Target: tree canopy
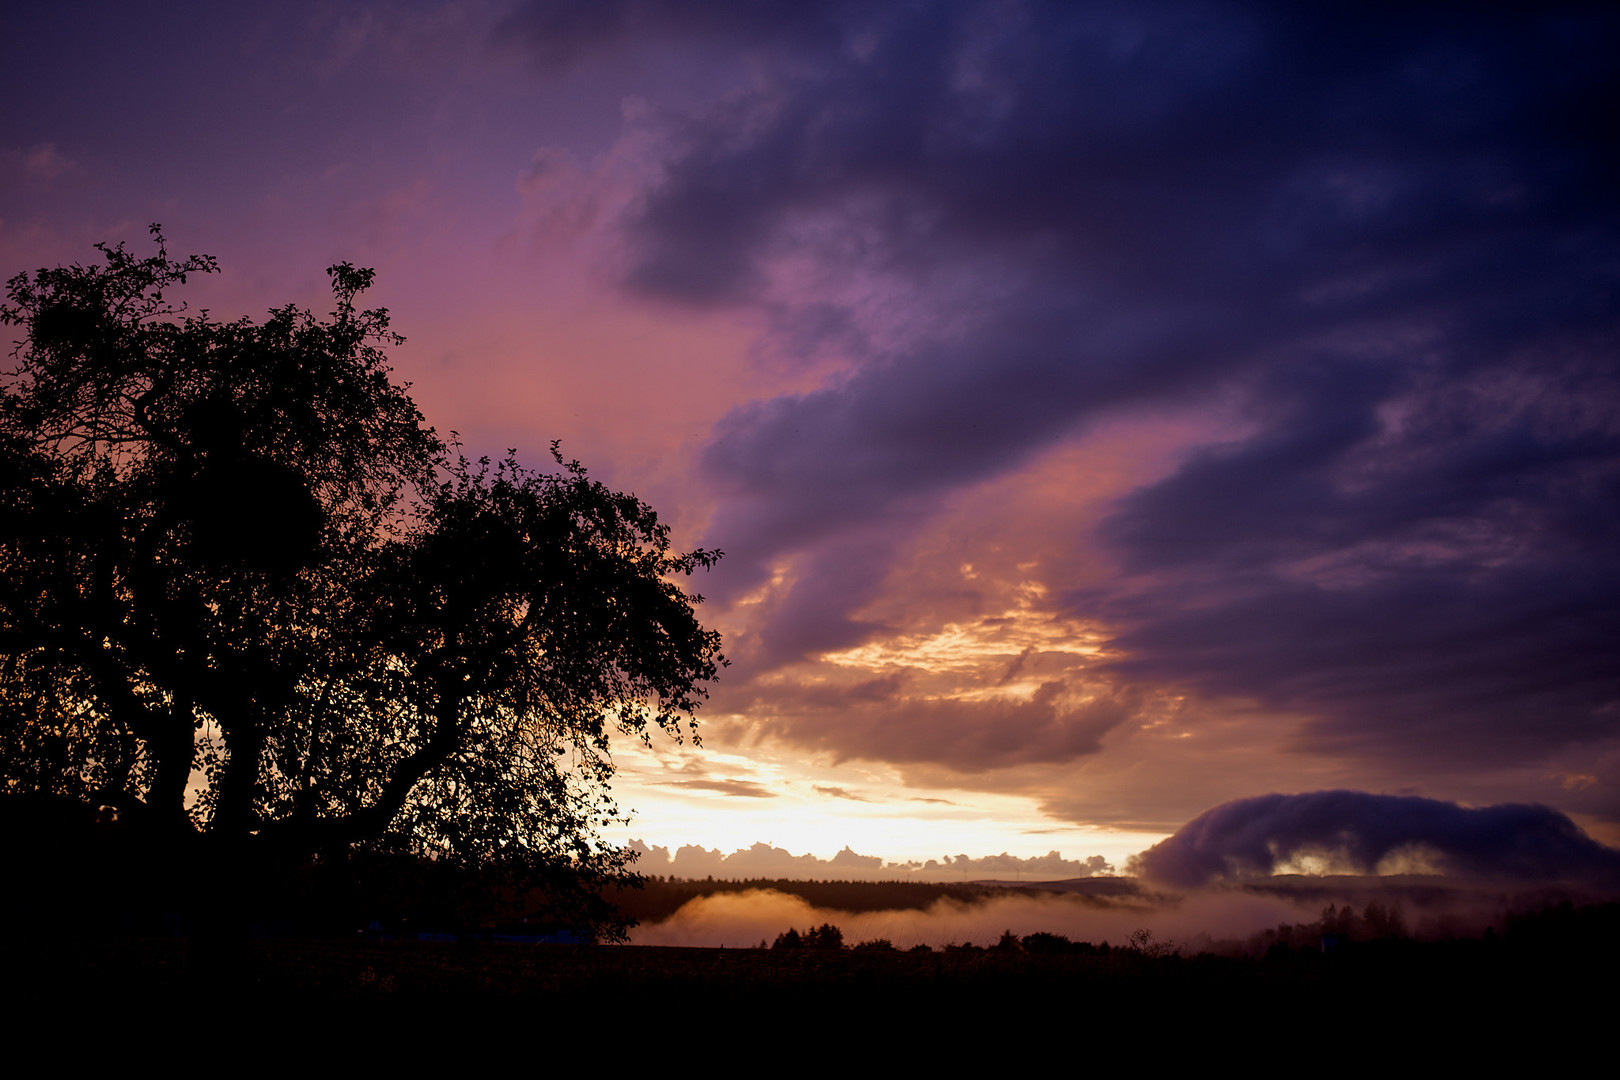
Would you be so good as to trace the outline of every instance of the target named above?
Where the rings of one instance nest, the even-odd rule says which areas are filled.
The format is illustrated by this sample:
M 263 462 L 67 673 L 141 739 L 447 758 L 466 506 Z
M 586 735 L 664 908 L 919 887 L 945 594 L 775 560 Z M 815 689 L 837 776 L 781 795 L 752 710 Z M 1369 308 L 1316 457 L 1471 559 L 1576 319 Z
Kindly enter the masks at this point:
M 132 826 L 216 851 L 317 855 L 362 844 L 447 859 L 622 872 L 628 856 L 601 843 L 594 831 L 617 813 L 608 791 L 610 735 L 694 734 L 694 713 L 723 660 L 718 634 L 699 625 L 692 595 L 674 582 L 720 557 L 717 551 L 672 552 L 668 530 L 644 502 L 592 480 L 552 444 L 555 471 L 531 471 L 514 459 L 470 461 L 429 427 L 387 364 L 388 313 L 356 306 L 373 273 L 344 264 L 329 268 L 336 304 L 327 320 L 289 304 L 260 321 L 219 322 L 169 299 L 190 275 L 216 272 L 212 257 L 170 258 L 156 226 L 157 254 L 144 258 L 101 244 L 102 261 L 12 277 L 0 319 L 24 332 L 0 384 L 0 783 L 9 797 L 51 797 L 107 809 Z

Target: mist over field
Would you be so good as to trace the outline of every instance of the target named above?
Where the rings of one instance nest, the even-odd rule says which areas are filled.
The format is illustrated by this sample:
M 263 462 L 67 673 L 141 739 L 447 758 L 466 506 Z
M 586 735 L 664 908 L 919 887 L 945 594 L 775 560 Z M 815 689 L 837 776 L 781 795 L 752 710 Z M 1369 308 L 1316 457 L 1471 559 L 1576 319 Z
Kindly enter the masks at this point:
M 793 894 L 791 880 L 768 887 L 697 895 L 666 918 L 648 921 L 632 933 L 634 943 L 734 947 L 768 943 L 785 930 L 829 923 L 840 926 L 849 945 L 882 937 L 899 947 L 994 943 L 1003 933 L 1051 933 L 1097 944 L 1122 944 L 1144 929 L 1158 942 L 1194 951 L 1220 941 L 1242 941 L 1278 925 L 1315 924 L 1329 907 L 1375 911 L 1376 931 L 1431 938 L 1478 934 L 1507 915 L 1566 900 L 1604 900 L 1620 894 L 1620 852 L 1596 842 L 1565 815 L 1544 806 L 1507 804 L 1474 808 L 1440 800 L 1349 791 L 1326 791 L 1235 800 L 1212 808 L 1128 862 L 1132 877 L 1112 877 L 1101 860 L 989 858 L 928 861 L 933 877 L 914 876 L 916 865 L 885 865 L 846 849 L 831 861 L 796 855 L 761 843 L 728 856 L 685 847 L 671 860 L 663 849 L 648 850 L 653 866 L 736 881 L 774 875 L 793 880 L 944 880 L 941 873 L 974 871 L 979 891 L 940 897 L 913 909 L 874 910 L 852 883 L 846 908 Z M 1041 883 L 1015 882 L 996 870 L 1027 872 Z M 813 896 L 833 896 L 831 889 L 807 890 Z
M 1213 926 L 1234 927 L 1233 933 L 1245 933 L 1301 918 L 1304 910 L 1277 898 L 1232 896 L 1202 897 L 1190 904 L 1172 905 L 1141 898 L 1120 900 L 1062 895 L 1003 895 L 969 903 L 943 897 L 925 910 L 895 910 L 855 913 L 811 905 L 799 896 L 764 889 L 704 896 L 690 901 L 668 920 L 631 931 L 632 944 L 738 948 L 770 942 L 789 927 L 798 929 L 830 923 L 842 929 L 846 945 L 883 938 L 902 949 L 924 944 L 934 948 L 963 943 L 991 945 L 1008 929 L 1021 936 L 1037 932 L 1059 933 L 1076 940 L 1122 944 L 1137 929 L 1150 928 L 1157 939 L 1191 937 Z
M 1045 932 L 1095 944 L 1126 945 L 1139 930 L 1150 931 L 1152 944 L 1191 953 L 1228 943 L 1237 945 L 1276 927 L 1318 923 L 1329 906 L 1365 912 L 1370 904 L 1391 914 L 1403 931 L 1422 939 L 1479 935 L 1509 914 L 1534 910 L 1563 899 L 1592 900 L 1599 894 L 1574 890 L 1540 889 L 1488 881 L 1465 882 L 1418 875 L 1387 878 L 1317 878 L 1285 875 L 1244 886 L 1216 887 L 1181 894 L 1143 891 L 1117 897 L 1041 891 L 1039 886 L 994 893 L 970 902 L 944 896 L 922 910 L 898 909 L 858 912 L 811 904 L 802 897 L 773 888 L 723 892 L 693 898 L 667 919 L 640 926 L 631 931 L 631 944 L 737 948 L 769 944 L 782 932 L 830 923 L 842 929 L 846 946 L 884 938 L 899 949 L 967 944 L 991 946 L 1008 930 L 1019 936 Z

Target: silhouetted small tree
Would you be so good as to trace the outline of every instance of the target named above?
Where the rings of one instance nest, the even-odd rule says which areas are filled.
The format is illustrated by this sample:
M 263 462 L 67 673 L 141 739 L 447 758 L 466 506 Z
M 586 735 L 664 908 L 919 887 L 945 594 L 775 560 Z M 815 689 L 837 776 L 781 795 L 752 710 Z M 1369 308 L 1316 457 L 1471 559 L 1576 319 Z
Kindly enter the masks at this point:
M 1073 944 L 1067 936 L 1054 934 L 1047 932 L 1036 932 L 1025 936 L 1020 943 L 1025 952 L 1040 955 L 1059 955 L 1073 951 Z
M 1178 948 L 1173 941 L 1155 941 L 1151 929 L 1139 928 L 1128 935 L 1128 942 L 1125 948 L 1131 951 L 1150 958 L 1158 958 L 1174 954 Z

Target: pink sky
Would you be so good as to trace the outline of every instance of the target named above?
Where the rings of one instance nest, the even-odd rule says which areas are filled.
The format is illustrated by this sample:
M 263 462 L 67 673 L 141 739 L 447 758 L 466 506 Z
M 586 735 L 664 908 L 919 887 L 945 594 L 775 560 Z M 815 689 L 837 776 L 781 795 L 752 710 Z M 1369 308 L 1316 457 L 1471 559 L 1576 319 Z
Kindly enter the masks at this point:
M 515 448 L 537 466 L 554 438 L 602 479 L 658 507 L 683 546 L 721 547 L 727 558 L 698 588 L 733 660 L 702 717 L 703 745 L 623 752 L 617 796 L 637 817 L 618 839 L 735 850 L 760 841 L 829 859 L 843 847 L 893 860 L 993 854 L 1127 857 L 1229 799 L 1340 788 L 1471 803 L 1542 802 L 1611 843 L 1620 838 L 1620 518 L 1620 405 L 1614 357 L 1618 236 L 1612 131 L 1614 17 L 1580 5 L 1462 21 L 1418 14 L 1399 23 L 1267 4 L 1000 4 L 488 3 L 98 6 L 17 15 L 1 49 L 10 109 L 0 132 L 0 266 L 10 272 L 93 257 L 93 241 L 146 242 L 146 225 L 161 221 L 173 251 L 213 253 L 224 269 L 189 298 L 225 317 L 293 301 L 325 311 L 325 266 L 344 260 L 379 270 L 370 298 L 409 340 L 393 356 L 429 421 L 479 453 Z

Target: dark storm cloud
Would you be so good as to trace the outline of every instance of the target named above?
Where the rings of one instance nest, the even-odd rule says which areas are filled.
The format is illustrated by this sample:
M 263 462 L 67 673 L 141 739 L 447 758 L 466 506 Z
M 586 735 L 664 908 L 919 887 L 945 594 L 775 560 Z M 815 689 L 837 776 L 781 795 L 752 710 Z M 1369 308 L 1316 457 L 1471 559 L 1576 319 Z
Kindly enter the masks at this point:
M 1620 449 L 1611 359 L 1572 351 L 1517 371 L 1508 363 L 1424 387 L 1384 390 L 1394 376 L 1318 368 L 1312 387 L 1268 388 L 1266 400 L 1281 413 L 1245 443 L 1200 456 L 1166 481 L 1130 497 L 1104 529 L 1148 587 L 1126 598 L 1076 594 L 1070 602 L 1112 614 L 1126 655 L 1114 670 L 1131 677 L 1175 681 L 1210 693 L 1240 696 L 1316 715 L 1307 738 L 1327 749 L 1398 743 L 1438 764 L 1529 759 L 1548 746 L 1613 734 L 1620 681 Z M 1398 434 L 1381 425 L 1375 411 L 1392 402 L 1407 410 Z
M 772 632 L 755 646 L 744 644 L 733 652 L 749 666 L 770 668 L 808 653 L 832 651 L 853 646 L 868 637 L 873 627 L 852 615 L 878 590 L 899 536 L 837 537 L 816 548 L 796 570 L 804 584 L 791 587 L 775 606 Z
M 581 17 L 573 6 L 533 4 L 522 18 L 567 55 L 637 34 L 706 36 L 776 57 L 761 85 L 671 127 L 674 153 L 631 225 L 634 288 L 681 303 L 757 304 L 777 322 L 779 347 L 812 352 L 821 333 L 849 355 L 848 375 L 819 390 L 742 405 L 718 424 L 703 464 L 723 495 L 710 533 L 729 553 L 713 591 L 722 600 L 760 581 L 783 555 L 809 553 L 762 637 L 767 665 L 876 632 L 854 618 L 887 565 L 882 547 L 831 555 L 853 529 L 908 529 L 952 489 L 1015 469 L 1058 436 L 1121 406 L 1185 403 L 1219 392 L 1240 403 L 1246 437 L 1195 456 L 1175 475 L 1124 500 L 1103 532 L 1132 575 L 1117 587 L 1060 595 L 1077 615 L 1103 614 L 1121 630 L 1119 676 L 1244 697 L 1307 712 L 1317 744 L 1372 755 L 1461 744 L 1467 759 L 1516 762 L 1615 731 L 1620 692 L 1620 398 L 1615 351 L 1620 335 L 1619 15 L 1600 6 L 974 3 L 813 7 L 790 17 L 771 5 L 637 3 Z M 985 761 L 1064 760 L 1078 743 L 1016 719 L 1001 727 L 1023 743 Z M 887 735 L 817 726 L 799 737 L 911 761 L 898 717 Z M 894 301 L 876 317 L 828 285 L 861 274 L 894 287 Z M 792 257 L 826 271 L 796 292 L 772 276 Z
M 764 3 L 754 0 L 539 0 L 521 5 L 496 28 L 499 37 L 520 40 L 543 65 L 564 68 L 597 50 L 608 48 L 628 40 L 652 37 L 697 38 L 714 37 L 741 44 L 788 44 L 810 41 L 824 46 L 837 43 L 837 28 L 832 19 L 849 4 L 824 0 L 797 0 L 792 4 Z
M 757 402 L 734 411 L 718 423 L 704 463 L 728 495 L 710 532 L 726 536 L 736 559 L 724 572 L 758 575 L 773 555 L 823 540 L 870 521 L 898 531 L 920 518 L 929 495 L 1009 469 L 1075 421 L 1078 407 L 1099 408 L 1199 378 L 1198 369 L 1187 361 L 1203 352 L 1171 313 L 1161 326 L 1123 326 L 1106 314 L 1034 308 L 1000 316 L 967 338 L 873 361 L 836 388 Z M 1054 363 L 1066 350 L 1075 364 Z M 841 576 L 855 572 L 840 562 Z
M 796 692 L 779 690 L 751 701 L 732 701 L 733 708 L 754 716 L 776 715 L 772 732 L 834 755 L 912 764 L 941 764 L 965 774 L 1032 763 L 1070 761 L 1099 751 L 1102 736 L 1130 716 L 1136 704 L 1131 695 L 1078 697 L 1060 680 L 1042 684 L 1030 700 L 967 700 L 933 697 L 909 692 L 904 678 L 888 677 L 841 689 L 814 686 Z
M 1304 855 L 1326 856 L 1357 873 L 1374 873 L 1381 861 L 1419 848 L 1446 875 L 1545 883 L 1567 881 L 1612 887 L 1620 883 L 1620 853 L 1595 842 L 1563 814 L 1541 805 L 1502 805 L 1473 808 L 1431 799 L 1377 795 L 1351 791 L 1331 791 L 1297 795 L 1271 795 L 1235 801 L 1210 809 L 1137 858 L 1137 871 L 1172 886 L 1197 887 L 1216 879 L 1266 876 Z

